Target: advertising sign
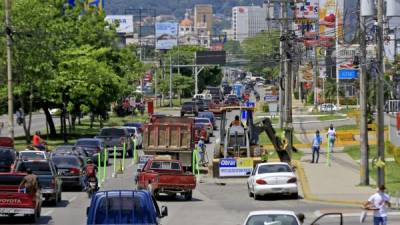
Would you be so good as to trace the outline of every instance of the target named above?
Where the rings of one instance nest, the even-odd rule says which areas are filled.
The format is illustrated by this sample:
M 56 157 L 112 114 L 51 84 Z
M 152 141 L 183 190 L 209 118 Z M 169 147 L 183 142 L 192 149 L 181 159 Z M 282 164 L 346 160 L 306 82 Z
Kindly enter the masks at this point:
M 358 78 L 358 70 L 348 69 L 342 69 L 340 70 L 339 71 L 339 79 L 354 79 Z
M 177 40 L 178 34 L 178 23 L 164 22 L 160 23 L 155 23 L 156 29 L 155 28 L 156 35 L 156 49 L 161 49 L 165 50 L 167 49 L 171 49 L 178 44 L 178 38 Z
M 132 15 L 109 15 L 107 16 L 106 16 L 105 20 L 110 23 L 114 23 L 118 22 L 118 25 L 116 29 L 117 33 L 132 33 L 134 32 L 133 17 Z
M 219 176 L 222 177 L 241 177 L 248 176 L 247 174 L 252 172 L 253 168 L 253 159 L 251 158 L 224 158 L 219 160 Z

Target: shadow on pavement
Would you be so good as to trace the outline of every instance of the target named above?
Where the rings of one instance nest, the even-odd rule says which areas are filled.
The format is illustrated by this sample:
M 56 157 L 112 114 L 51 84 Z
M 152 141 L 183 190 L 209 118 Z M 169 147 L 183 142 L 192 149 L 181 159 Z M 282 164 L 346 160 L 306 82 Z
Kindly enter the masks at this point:
M 20 216 L 17 216 L 13 217 L 0 217 L 0 224 L 18 224 L 29 225 L 34 223 L 30 223 L 27 218 Z M 33 224 L 49 224 L 52 218 L 51 216 L 41 216 L 38 222 Z
M 275 195 L 270 195 L 260 196 L 260 200 L 269 201 L 275 201 L 286 200 L 290 200 L 295 201 L 303 199 L 303 197 L 299 196 L 297 197 L 299 198 L 295 198 L 289 195 L 279 195 L 273 194 Z
M 63 200 L 56 205 L 57 206 L 52 205 L 52 203 L 50 202 L 44 202 L 42 203 L 42 207 L 55 208 L 64 208 L 68 206 L 69 205 L 69 201 L 65 200 Z
M 193 198 L 189 201 L 184 199 L 184 197 L 179 195 L 175 196 L 177 197 L 172 196 L 162 195 L 157 197 L 157 201 L 162 202 L 198 202 L 203 201 L 203 200 L 195 198 Z

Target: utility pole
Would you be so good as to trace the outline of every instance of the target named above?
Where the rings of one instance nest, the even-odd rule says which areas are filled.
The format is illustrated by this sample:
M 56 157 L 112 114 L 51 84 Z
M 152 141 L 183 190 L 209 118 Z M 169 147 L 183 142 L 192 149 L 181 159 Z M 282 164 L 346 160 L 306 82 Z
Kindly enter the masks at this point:
M 14 128 L 13 107 L 13 87 L 12 66 L 12 61 L 11 63 L 12 57 L 12 38 L 11 40 L 12 32 L 10 18 L 10 0 L 4 0 L 5 10 L 5 17 L 6 33 L 7 43 L 6 41 L 7 59 L 7 66 L 8 88 L 8 110 L 9 122 L 8 120 L 9 135 L 13 140 L 14 138 Z
M 383 55 L 384 51 L 383 46 L 383 19 L 384 13 L 383 8 L 384 0 L 377 0 L 377 61 L 377 97 L 376 101 L 377 115 L 376 120 L 377 126 L 377 130 L 376 134 L 377 136 L 377 140 L 378 160 L 385 161 L 384 134 L 384 114 L 383 110 L 384 106 L 384 92 L 383 88 L 384 68 Z M 377 166 L 377 185 L 385 185 L 385 176 L 384 167 Z
M 313 81 L 314 99 L 314 109 L 317 110 L 318 108 L 318 94 L 317 90 L 318 78 L 318 66 L 317 51 L 317 47 L 314 46 L 313 48 L 314 52 L 314 56 L 313 71 Z
M 284 124 L 285 118 L 284 110 L 285 98 L 284 90 L 282 86 L 282 80 L 284 79 L 285 75 L 285 65 L 284 58 L 285 60 L 284 54 L 285 54 L 284 50 L 284 46 L 285 46 L 283 41 L 281 41 L 280 44 L 280 54 L 281 58 L 280 65 L 280 69 L 279 90 L 279 128 L 282 129 Z M 287 4 L 281 3 L 280 4 L 280 15 L 281 19 L 283 19 L 287 18 L 287 12 L 285 9 L 285 5 Z M 281 21 L 280 26 L 280 36 L 282 37 L 284 34 L 284 30 L 285 26 Z
M 361 54 L 360 61 L 361 65 L 360 84 L 360 149 L 361 153 L 360 168 L 360 185 L 369 185 L 369 154 L 368 137 L 367 102 L 368 97 L 367 92 L 367 88 L 366 57 L 367 53 L 366 48 L 366 42 L 365 21 L 365 17 L 360 15 L 360 46 Z
M 173 107 L 172 100 L 172 78 L 173 74 L 171 73 L 173 73 L 172 60 L 171 53 L 170 56 L 170 71 L 169 86 L 169 104 L 171 109 Z

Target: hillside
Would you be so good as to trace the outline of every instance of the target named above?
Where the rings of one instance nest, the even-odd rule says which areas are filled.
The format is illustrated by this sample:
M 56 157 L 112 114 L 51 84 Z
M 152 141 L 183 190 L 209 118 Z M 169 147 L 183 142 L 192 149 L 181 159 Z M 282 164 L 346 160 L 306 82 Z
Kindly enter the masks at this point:
M 107 14 L 125 14 L 125 10 L 129 8 L 138 9 L 138 8 L 149 9 L 156 9 L 156 15 L 165 14 L 172 14 L 179 18 L 183 18 L 186 9 L 193 9 L 195 4 L 213 4 L 213 10 L 215 14 L 224 14 L 229 17 L 231 14 L 232 7 L 240 5 L 261 5 L 264 0 L 105 0 L 105 9 Z

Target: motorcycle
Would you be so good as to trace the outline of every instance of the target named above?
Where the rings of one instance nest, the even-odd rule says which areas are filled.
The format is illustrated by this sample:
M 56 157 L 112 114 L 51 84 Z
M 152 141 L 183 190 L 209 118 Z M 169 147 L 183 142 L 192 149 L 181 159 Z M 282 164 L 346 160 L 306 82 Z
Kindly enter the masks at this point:
M 98 191 L 99 187 L 98 189 L 98 185 L 97 178 L 95 177 L 89 177 L 87 181 L 88 182 L 87 186 L 87 190 L 86 191 L 88 195 L 89 198 L 91 198 L 91 197 L 94 193 Z

